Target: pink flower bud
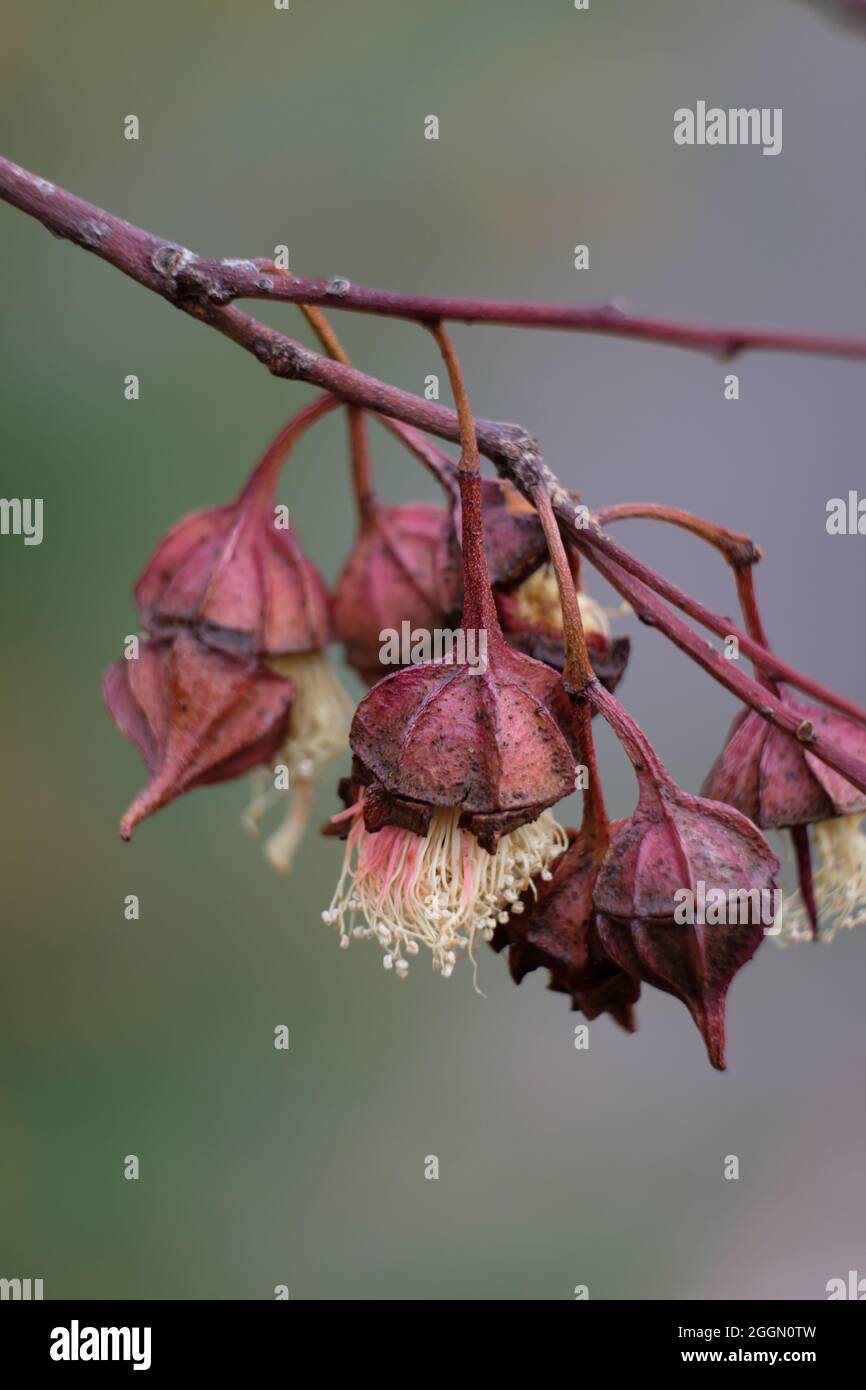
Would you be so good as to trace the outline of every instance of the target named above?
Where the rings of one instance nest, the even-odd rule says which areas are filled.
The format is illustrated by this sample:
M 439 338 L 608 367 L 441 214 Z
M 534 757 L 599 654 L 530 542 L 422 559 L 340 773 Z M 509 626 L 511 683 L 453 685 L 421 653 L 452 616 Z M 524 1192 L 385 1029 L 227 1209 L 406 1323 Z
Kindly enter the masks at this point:
M 462 590 L 459 552 L 446 508 L 420 503 L 385 507 L 373 501 L 364 517 L 361 529 L 333 590 L 332 608 L 335 635 L 345 646 L 347 663 L 370 685 L 385 673 L 379 659 L 385 630 L 400 631 L 404 621 L 413 629 L 428 631 L 452 626 L 460 610 Z
M 724 1070 L 725 996 L 735 973 L 751 958 L 773 921 L 779 862 L 755 826 L 733 808 L 686 794 L 654 769 L 652 779 L 640 771 L 640 798 L 633 816 L 621 824 L 614 836 L 594 888 L 600 939 L 607 954 L 629 974 L 676 996 L 685 1003 L 703 1037 L 712 1066 Z M 720 889 L 725 907 L 724 921 L 702 920 L 701 902 L 718 902 Z
M 318 398 L 291 420 L 270 445 L 234 503 L 184 516 L 160 541 L 133 590 L 147 631 L 155 638 L 170 636 L 181 628 L 194 626 L 202 639 L 229 652 L 284 655 L 321 648 L 329 638 L 328 597 L 321 577 L 301 549 L 285 511 L 274 506 L 275 480 L 285 454 L 297 435 L 333 404 L 326 398 Z
M 703 784 L 702 795 L 731 804 L 761 827 L 779 829 L 811 824 L 866 809 L 866 795 L 810 752 L 808 741 L 800 742 L 767 721 L 754 710 L 741 712 L 734 721 L 725 744 Z M 866 758 L 866 730 L 845 717 L 816 705 L 808 704 L 785 694 L 785 702 L 800 714 L 805 735 L 811 728 L 861 759 Z

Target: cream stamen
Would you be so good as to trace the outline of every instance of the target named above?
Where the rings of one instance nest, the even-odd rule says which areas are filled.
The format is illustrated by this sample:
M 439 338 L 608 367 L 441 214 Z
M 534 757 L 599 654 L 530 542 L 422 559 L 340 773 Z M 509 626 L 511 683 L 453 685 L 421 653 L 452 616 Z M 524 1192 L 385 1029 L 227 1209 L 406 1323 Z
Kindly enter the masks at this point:
M 402 957 L 417 955 L 422 945 L 431 951 L 433 967 L 448 979 L 460 955 L 472 957 L 478 940 L 491 940 L 496 924 L 523 910 L 519 896 L 532 886 L 532 877 L 546 870 L 567 847 L 567 836 L 548 810 L 535 820 L 503 836 L 494 855 L 481 848 L 473 833 L 459 827 L 460 807 L 435 809 L 424 837 L 391 825 L 371 834 L 365 831 L 361 801 L 347 841 L 341 877 L 329 909 L 321 915 L 327 924 L 339 926 L 342 946 L 352 939 L 377 939 L 387 950 L 388 967 L 404 978 L 410 963 Z
M 818 862 L 814 875 L 814 887 L 820 922 L 820 940 L 831 941 L 840 929 L 849 929 L 866 923 L 866 838 L 859 827 L 864 815 L 860 813 L 826 820 L 811 827 L 812 843 Z M 784 901 L 782 915 L 782 930 L 774 939 L 781 945 L 812 938 L 811 929 L 801 896 L 798 890 Z
M 264 853 L 273 867 L 283 873 L 290 873 L 312 809 L 314 787 L 325 767 L 346 751 L 353 706 L 323 650 L 269 658 L 268 665 L 277 673 L 292 680 L 295 686 L 288 736 L 277 758 L 288 768 L 289 789 L 276 791 L 266 770 L 255 774 L 253 797 L 244 817 L 244 824 L 255 834 L 263 817 L 272 806 L 289 796 L 289 802 L 282 824 L 265 842 Z
M 557 582 L 552 568 L 545 565 L 534 571 L 514 592 L 519 612 L 530 625 L 538 625 L 562 631 L 562 614 Z M 597 634 L 609 640 L 611 636 L 610 612 L 583 591 L 578 591 L 578 599 L 584 631 L 587 636 Z

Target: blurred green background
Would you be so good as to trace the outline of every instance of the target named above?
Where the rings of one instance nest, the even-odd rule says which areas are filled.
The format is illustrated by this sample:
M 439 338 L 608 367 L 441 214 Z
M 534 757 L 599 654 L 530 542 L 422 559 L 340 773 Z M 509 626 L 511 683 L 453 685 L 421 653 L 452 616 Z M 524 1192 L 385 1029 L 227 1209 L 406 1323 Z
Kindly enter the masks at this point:
M 0 766 L 2 778 L 0 1032 L 0 1277 L 43 1277 L 46 1297 L 271 1298 L 277 1283 L 306 1299 L 569 1299 L 585 1283 L 592 1298 L 822 1298 L 827 1279 L 866 1268 L 863 1174 L 866 939 L 780 951 L 769 941 L 731 989 L 728 1074 L 712 1073 L 688 1014 L 673 998 L 645 997 L 635 1038 L 597 1021 L 588 1053 L 573 1048 L 574 1014 L 534 976 L 515 990 L 501 958 L 481 957 L 481 999 L 465 969 L 447 983 L 417 966 L 404 986 L 384 973 L 375 947 L 342 953 L 318 916 L 331 897 L 340 848 L 311 834 L 293 879 L 278 880 L 238 824 L 248 789 L 238 782 L 182 798 L 121 845 L 115 823 L 143 779 L 139 759 L 102 710 L 99 678 L 136 622 L 129 588 L 159 536 L 185 511 L 230 499 L 268 437 L 311 392 L 273 379 L 248 356 L 15 211 L 0 206 L 0 495 L 45 498 L 44 544 L 0 538 Z M 267 0 L 115 1 L 6 0 L 0 66 L 2 153 L 107 208 L 208 255 L 267 256 L 286 242 L 293 270 L 411 291 L 600 302 L 620 293 L 646 313 L 863 332 L 865 43 L 793 1 L 597 0 L 581 15 L 568 0 L 296 1 L 282 14 Z M 688 507 L 755 535 L 767 552 L 758 581 L 770 632 L 783 653 L 863 700 L 863 539 L 825 535 L 825 500 L 863 485 L 863 366 L 757 354 L 730 366 L 661 347 L 480 327 L 455 330 L 477 413 L 519 421 L 540 436 L 551 465 L 592 504 L 652 498 Z M 735 706 L 657 636 L 624 618 L 635 652 L 622 693 L 677 777 L 695 789 L 721 742 Z M 354 533 L 339 417 L 303 440 L 282 484 L 308 551 L 333 579 Z M 674 147 L 673 109 L 696 102 L 784 108 L 784 152 Z M 336 325 L 360 366 L 417 393 L 436 364 L 431 341 L 412 326 L 342 315 Z M 621 536 L 714 606 L 734 605 L 724 567 L 687 537 L 631 522 Z M 389 498 L 432 497 L 428 478 L 377 430 L 376 485 Z M 610 811 L 629 812 L 634 785 L 617 749 L 601 739 Z M 300 313 L 285 305 L 260 314 L 309 341 Z M 723 374 L 740 373 L 741 400 L 723 401 Z M 317 824 L 337 805 L 332 785 L 320 788 Z M 590 270 L 572 269 L 575 243 L 590 244 Z M 125 894 L 141 897 L 141 921 L 123 920 Z M 123 1180 L 124 1155 L 140 1156 L 141 1181 Z M 274 1051 L 273 1028 L 290 1026 L 291 1051 Z M 124 401 L 125 374 L 140 376 L 141 400 Z M 740 1156 L 741 1180 L 723 1180 L 725 1155 Z M 440 116 L 440 141 L 423 139 L 425 115 Z M 121 134 L 128 113 L 142 122 L 137 144 Z M 440 1158 L 440 1181 L 423 1178 L 429 1154 Z

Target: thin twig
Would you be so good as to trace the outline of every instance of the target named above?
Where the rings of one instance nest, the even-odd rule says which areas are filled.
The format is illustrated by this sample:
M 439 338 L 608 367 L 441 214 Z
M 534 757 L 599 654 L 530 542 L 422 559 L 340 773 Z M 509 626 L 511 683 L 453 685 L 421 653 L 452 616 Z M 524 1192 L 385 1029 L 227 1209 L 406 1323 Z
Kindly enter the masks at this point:
M 154 280 L 152 256 L 162 248 L 165 270 L 158 278 L 172 278 L 170 298 L 186 295 L 219 308 L 239 299 L 279 301 L 394 317 L 428 325 L 442 320 L 600 334 L 695 350 L 729 359 L 746 350 L 764 350 L 865 360 L 866 337 L 749 326 L 691 324 L 666 318 L 634 315 L 615 305 L 561 305 L 413 295 L 355 285 L 344 278 L 317 279 L 298 277 L 266 260 L 208 259 L 149 235 L 5 159 L 0 159 L 0 197 L 43 221 L 51 230 L 108 259 L 151 288 L 165 292 Z
M 400 389 L 311 350 L 227 302 L 233 296 L 207 272 L 210 265 L 246 268 L 254 263 L 205 262 L 185 248 L 152 235 L 0 157 L 0 198 L 41 221 L 54 234 L 92 252 L 186 313 L 212 327 L 257 357 L 276 377 L 303 381 L 323 388 L 350 405 L 362 406 L 443 438 L 458 442 L 462 436 L 456 412 Z M 475 419 L 474 430 L 478 447 L 530 502 L 546 491 L 559 520 L 602 572 L 617 576 L 613 581 L 628 598 L 634 592 L 633 606 L 739 698 L 809 746 L 812 752 L 866 792 L 866 766 L 812 730 L 796 726 L 795 715 L 743 673 L 735 669 L 660 603 L 640 579 L 631 579 L 626 572 L 640 573 L 657 589 L 682 607 L 688 598 L 612 542 L 561 485 L 542 458 L 536 441 L 519 425 Z M 866 342 L 851 340 L 843 350 L 837 340 L 799 338 L 795 342 L 800 351 L 830 351 L 830 341 L 842 355 L 866 358 Z M 741 647 L 755 661 L 768 655 L 754 643 L 755 656 L 741 637 Z
M 209 265 L 179 244 L 160 238 L 62 189 L 0 157 L 0 198 L 41 221 L 52 234 L 88 250 L 186 313 L 213 328 L 255 356 L 275 377 L 306 382 L 332 392 L 346 403 L 380 411 L 440 437 L 459 443 L 460 434 L 456 412 L 390 385 L 312 350 L 232 305 L 202 268 Z M 517 463 L 523 453 L 532 456 L 536 443 L 518 425 L 476 420 L 479 448 L 496 464 L 510 458 Z
M 630 339 L 702 352 L 730 361 L 744 351 L 771 351 L 859 359 L 866 359 L 866 341 L 862 337 L 739 325 L 700 325 L 659 317 L 632 314 L 614 303 L 601 305 L 564 305 L 415 295 L 356 285 L 341 277 L 330 279 L 291 277 L 275 268 L 272 262 L 258 260 L 225 269 L 225 262 L 199 261 L 200 269 L 231 299 L 271 300 L 318 305 L 427 324 L 442 321 L 566 331 Z
M 833 768 L 861 790 L 866 791 L 866 763 L 830 741 L 789 705 L 778 698 L 740 670 L 664 605 L 648 586 L 588 544 L 579 531 L 573 531 L 569 539 L 581 546 L 592 564 L 630 603 L 643 622 L 658 629 L 716 680 L 767 720 L 795 738 L 806 750 Z
M 763 553 L 750 537 L 733 531 L 683 509 L 658 503 L 620 503 L 596 509 L 594 517 L 602 527 L 613 521 L 634 518 L 659 520 L 686 530 L 699 537 L 719 550 L 734 570 L 750 567 L 763 558 Z
M 582 694 L 596 679 L 587 647 L 574 577 L 549 494 L 541 489 L 534 499 L 545 537 L 558 588 L 562 618 L 564 663 L 563 680 L 569 693 Z
M 770 681 L 788 684 L 834 709 L 866 727 L 866 710 L 783 661 L 761 641 L 744 631 L 729 617 L 716 613 L 669 581 L 609 537 L 598 525 L 595 518 L 591 516 L 584 523 L 583 539 L 592 547 L 706 628 L 724 639 L 735 637 L 740 649 Z M 739 580 L 740 573 L 749 575 L 750 567 L 740 568 L 734 565 L 738 580 L 738 591 L 743 594 L 743 581 Z M 607 508 L 603 514 L 612 520 L 615 508 Z
M 585 787 L 581 834 L 606 848 L 610 835 L 595 747 L 590 700 L 591 691 L 598 683 L 588 650 L 573 570 L 548 493 L 542 491 L 537 494 L 535 501 L 557 583 L 563 622 L 564 661 L 563 670 L 564 687 L 574 702 L 575 721 L 580 752 L 587 774 L 587 783 Z

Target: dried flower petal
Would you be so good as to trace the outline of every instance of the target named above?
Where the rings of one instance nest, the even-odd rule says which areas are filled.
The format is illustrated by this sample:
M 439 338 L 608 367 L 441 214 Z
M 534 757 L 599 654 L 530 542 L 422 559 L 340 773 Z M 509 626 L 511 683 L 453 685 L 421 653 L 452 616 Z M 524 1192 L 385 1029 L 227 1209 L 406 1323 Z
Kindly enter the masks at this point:
M 570 995 L 573 1009 L 582 1011 L 590 1022 L 606 1011 L 628 1032 L 636 1031 L 634 1007 L 640 993 L 640 981 L 624 971 L 606 954 L 598 932 L 592 898 L 593 888 L 604 853 L 596 838 L 585 833 L 569 832 L 572 842 L 551 871 L 543 872 L 533 885 L 535 896 L 525 895 L 526 913 L 497 927 L 492 945 L 498 950 L 508 947 L 510 973 L 518 985 L 529 971 L 546 967 L 550 973 L 549 989 Z

